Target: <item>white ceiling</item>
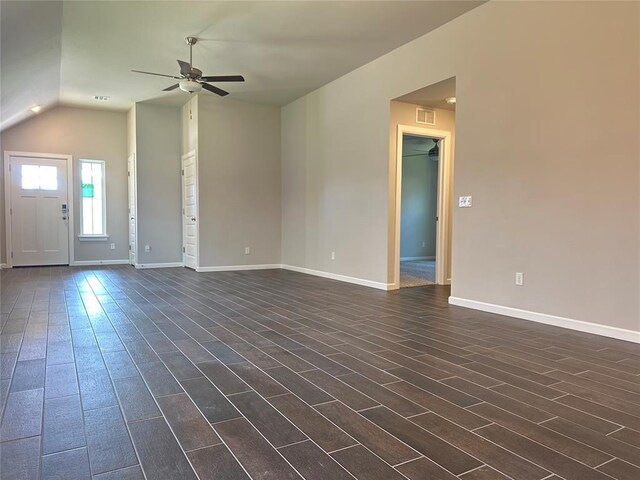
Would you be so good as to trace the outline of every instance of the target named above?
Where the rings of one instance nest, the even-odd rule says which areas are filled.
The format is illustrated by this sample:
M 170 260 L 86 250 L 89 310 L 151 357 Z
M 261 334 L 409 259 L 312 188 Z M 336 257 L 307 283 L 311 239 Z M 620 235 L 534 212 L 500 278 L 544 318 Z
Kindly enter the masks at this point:
M 137 101 L 152 101 L 179 105 L 184 103 L 187 94 L 180 92 L 164 93 L 162 89 L 174 83 L 171 79 L 130 73 L 131 68 L 174 75 L 178 73 L 177 58 L 188 60 L 188 49 L 183 38 L 190 34 L 202 39 L 194 48 L 194 65 L 208 75 L 243 74 L 247 81 L 241 84 L 219 84 L 236 99 L 278 105 L 283 105 L 311 91 L 478 6 L 483 1 L 255 1 L 198 2 L 186 1 L 88 1 L 42 2 L 2 1 L 0 6 L 1 26 L 1 83 L 0 112 L 2 129 L 25 118 L 34 103 L 48 107 L 59 104 L 128 110 Z M 109 103 L 99 103 L 93 99 L 94 94 L 111 96 Z
M 444 99 L 456 96 L 456 82 L 455 77 L 450 78 L 410 93 L 397 98 L 395 100 L 416 105 L 428 107 L 438 108 L 455 111 L 455 104 L 448 104 Z
M 60 90 L 60 74 L 62 11 L 61 4 L 57 2 L 9 2 L 1 1 L 0 9 L 0 129 L 18 122 L 30 114 L 29 108 L 38 104 L 45 106 L 57 103 Z

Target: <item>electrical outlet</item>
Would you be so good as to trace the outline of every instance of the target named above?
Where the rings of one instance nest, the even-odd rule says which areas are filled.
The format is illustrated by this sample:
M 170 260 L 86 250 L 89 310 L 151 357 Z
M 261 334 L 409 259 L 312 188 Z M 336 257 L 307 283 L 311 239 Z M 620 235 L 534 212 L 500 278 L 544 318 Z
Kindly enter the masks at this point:
M 144 249 L 146 253 L 149 253 L 151 250 L 151 246 L 147 244 L 148 245 L 145 245 Z
M 422 247 L 425 248 L 426 246 L 426 242 L 423 241 L 422 243 Z
M 462 208 L 468 208 L 472 207 L 472 196 L 460 196 L 459 199 L 459 207 Z
M 115 243 L 111 243 L 110 245 L 110 249 L 113 250 L 115 250 Z
M 331 260 L 335 260 L 335 253 L 333 250 L 331 253 Z
M 245 247 L 244 253 L 246 254 L 244 255 L 248 255 L 252 252 L 251 251 L 250 247 Z
M 518 286 L 523 286 L 524 284 L 524 274 L 521 272 L 516 272 L 515 275 L 515 284 Z

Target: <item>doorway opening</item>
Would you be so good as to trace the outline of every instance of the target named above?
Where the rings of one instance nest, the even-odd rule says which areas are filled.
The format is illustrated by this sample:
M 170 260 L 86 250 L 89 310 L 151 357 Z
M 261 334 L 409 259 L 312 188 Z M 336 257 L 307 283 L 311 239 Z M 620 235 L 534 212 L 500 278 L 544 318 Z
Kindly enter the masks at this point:
M 448 276 L 450 253 L 450 193 L 451 171 L 450 165 L 451 151 L 451 132 L 404 125 L 398 125 L 397 135 L 396 194 L 396 238 L 395 261 L 395 285 L 399 288 L 451 283 Z
M 436 234 L 438 218 L 437 211 L 438 187 L 438 171 L 440 156 L 440 139 L 403 133 L 402 160 L 401 228 L 400 237 L 400 288 L 436 284 Z

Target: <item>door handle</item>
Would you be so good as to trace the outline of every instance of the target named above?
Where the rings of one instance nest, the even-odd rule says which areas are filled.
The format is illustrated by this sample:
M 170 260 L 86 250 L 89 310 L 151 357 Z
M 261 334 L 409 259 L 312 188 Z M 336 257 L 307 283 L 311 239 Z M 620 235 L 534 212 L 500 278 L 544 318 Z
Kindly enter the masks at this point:
M 62 220 L 66 220 L 68 218 L 66 216 L 62 216 Z
M 195 221 L 194 222 L 196 221 L 196 217 L 191 217 L 191 221 Z

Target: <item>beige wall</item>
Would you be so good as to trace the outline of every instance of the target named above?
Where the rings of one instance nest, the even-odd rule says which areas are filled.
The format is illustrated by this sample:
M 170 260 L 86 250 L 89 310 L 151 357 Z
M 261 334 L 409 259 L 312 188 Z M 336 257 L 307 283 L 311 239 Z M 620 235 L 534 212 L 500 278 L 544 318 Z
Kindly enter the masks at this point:
M 136 153 L 137 144 L 136 125 L 136 104 L 127 112 L 127 158 L 131 155 Z
M 457 98 L 454 196 L 473 195 L 473 209 L 453 209 L 453 296 L 633 330 L 640 330 L 640 256 L 639 121 L 640 2 L 491 2 L 376 60 L 283 108 L 283 262 L 385 283 L 391 282 L 388 256 L 393 208 L 388 178 L 393 177 L 395 160 L 389 141 L 389 100 L 456 75 Z M 515 271 L 525 272 L 525 287 L 514 286 Z M 330 250 L 336 250 L 336 261 L 330 261 Z
M 136 107 L 136 144 L 137 210 L 138 234 L 137 263 L 145 265 L 149 264 L 182 262 L 181 173 L 181 151 L 182 147 L 181 126 L 181 112 L 180 108 L 138 103 Z M 150 245 L 150 252 L 145 252 L 145 245 Z
M 208 94 L 198 96 L 198 164 L 199 186 L 199 267 L 272 264 L 280 264 L 281 210 L 280 183 L 280 109 L 276 107 L 215 98 Z M 250 255 L 244 255 L 244 247 L 251 247 Z
M 181 110 L 182 120 L 182 154 L 186 154 L 192 151 L 197 150 L 198 146 L 198 96 L 191 96 L 187 102 L 183 105 Z
M 0 205 L 0 266 L 6 262 L 6 240 L 5 217 L 5 212 L 4 173 L 4 151 L 5 151 L 2 132 L 0 132 Z
M 389 99 L 387 99 L 382 113 L 383 125 L 377 125 L 379 119 L 371 115 L 372 82 L 363 81 L 334 88 L 335 82 L 283 108 L 282 114 L 283 222 L 283 264 L 386 283 L 387 279 L 387 172 L 389 127 L 388 122 Z M 335 260 L 331 259 L 331 252 L 335 252 Z M 381 153 L 386 162 L 380 162 Z
M 310 142 L 309 135 L 315 132 L 312 128 L 307 126 L 305 115 L 306 109 L 306 102 L 299 101 L 291 104 L 281 110 L 281 142 L 282 156 L 281 160 L 282 174 L 282 222 L 281 255 L 282 263 L 286 265 L 299 266 L 313 265 L 315 257 L 319 252 L 313 241 L 308 235 L 313 235 L 314 229 L 307 226 L 307 209 L 307 197 L 308 185 L 311 181 L 307 174 L 307 165 L 308 161 L 307 146 Z M 315 203 L 315 198 L 310 200 Z
M 121 112 L 64 107 L 58 107 L 45 112 L 2 132 L 0 144 L 3 151 L 20 151 L 72 155 L 73 160 L 75 196 L 73 208 L 74 222 L 74 239 L 75 261 L 112 260 L 128 259 L 127 220 L 127 113 Z M 104 160 L 106 167 L 107 225 L 108 241 L 80 242 L 77 238 L 80 229 L 78 191 L 80 180 L 78 163 L 80 159 Z M 5 227 L 3 218 L 0 229 L 2 233 L 2 260 L 4 263 L 4 235 Z M 116 250 L 110 250 L 110 242 L 116 243 Z M 4 207 L 4 192 L 1 200 Z

